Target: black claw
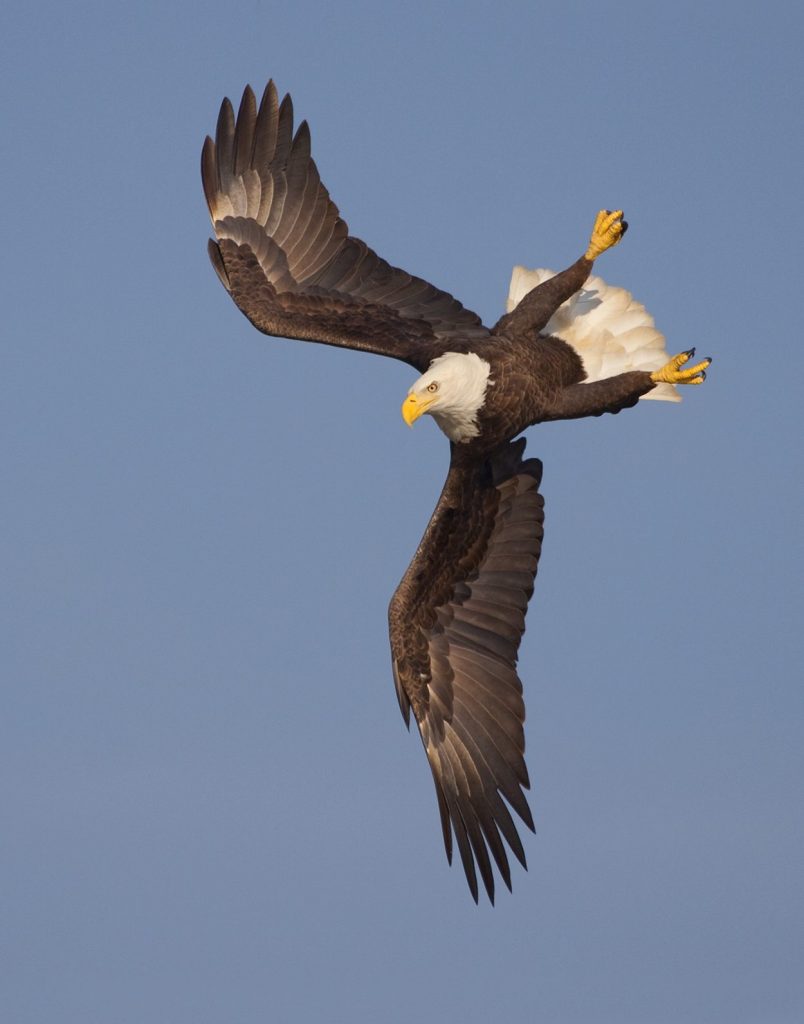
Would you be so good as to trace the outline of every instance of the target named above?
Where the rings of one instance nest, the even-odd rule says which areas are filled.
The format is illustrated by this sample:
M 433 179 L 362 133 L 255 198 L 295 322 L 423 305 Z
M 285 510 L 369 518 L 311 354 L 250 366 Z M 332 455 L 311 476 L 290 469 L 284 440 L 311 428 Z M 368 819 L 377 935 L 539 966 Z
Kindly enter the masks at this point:
M 700 373 L 701 382 L 704 382 L 706 379 L 706 370 L 701 370 Z
M 696 349 L 694 347 L 689 350 L 688 350 L 684 353 L 688 359 L 691 359 L 695 354 Z
M 625 220 L 621 220 L 621 237 L 625 234 L 628 229 L 629 224 Z
M 710 365 L 712 361 L 712 357 L 706 357 L 707 366 L 708 365 Z

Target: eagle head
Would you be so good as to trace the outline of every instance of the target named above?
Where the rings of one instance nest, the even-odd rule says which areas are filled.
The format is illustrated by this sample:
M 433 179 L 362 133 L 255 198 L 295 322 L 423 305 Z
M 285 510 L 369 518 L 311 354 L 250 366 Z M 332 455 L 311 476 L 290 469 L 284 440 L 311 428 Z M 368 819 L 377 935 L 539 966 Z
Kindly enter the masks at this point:
M 409 427 L 424 413 L 431 414 L 443 432 L 454 442 L 466 442 L 479 435 L 478 416 L 485 403 L 487 387 L 494 382 L 490 380 L 490 364 L 475 353 L 448 352 L 433 360 L 427 370 L 411 387 L 402 406 L 402 415 Z

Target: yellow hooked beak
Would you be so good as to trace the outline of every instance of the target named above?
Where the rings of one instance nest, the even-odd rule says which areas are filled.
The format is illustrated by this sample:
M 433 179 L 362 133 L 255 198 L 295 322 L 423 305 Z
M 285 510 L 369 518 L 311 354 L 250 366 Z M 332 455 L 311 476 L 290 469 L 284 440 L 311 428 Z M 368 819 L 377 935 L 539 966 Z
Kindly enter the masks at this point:
M 401 407 L 402 417 L 408 426 L 412 427 L 414 422 L 423 414 L 432 403 L 434 399 L 430 397 L 422 398 L 411 392 L 406 398 Z

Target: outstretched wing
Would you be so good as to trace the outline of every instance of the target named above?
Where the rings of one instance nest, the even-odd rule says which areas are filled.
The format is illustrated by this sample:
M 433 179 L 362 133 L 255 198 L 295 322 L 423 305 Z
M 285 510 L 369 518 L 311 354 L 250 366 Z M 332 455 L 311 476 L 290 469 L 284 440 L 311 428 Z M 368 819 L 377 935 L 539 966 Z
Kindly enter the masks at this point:
M 523 790 L 530 787 L 524 757 L 524 703 L 516 666 L 528 601 L 532 593 L 543 536 L 543 500 L 538 490 L 542 465 L 537 459 L 522 460 L 525 439 L 507 444 L 486 460 L 470 460 L 455 447 L 449 473 L 440 499 L 413 560 L 391 602 L 389 615 L 394 674 L 400 706 L 407 722 L 412 706 L 434 778 L 447 856 L 451 863 L 453 832 L 474 900 L 478 900 L 477 865 L 491 902 L 494 898 L 494 877 L 489 851 L 507 887 L 511 888 L 510 870 L 503 837 L 524 868 L 527 862 L 508 804 L 532 831 L 533 822 Z
M 586 384 L 633 370 L 654 371 L 669 361 L 664 335 L 656 329 L 653 316 L 625 289 L 607 284 L 599 276 L 591 275 L 580 290 L 558 308 L 546 326 L 543 332 L 560 338 L 574 348 L 581 358 L 587 375 Z M 532 289 L 555 276 L 553 271 L 544 269 L 528 270 L 520 265 L 513 268 L 506 311 L 511 312 Z M 660 383 L 640 398 L 681 401 L 677 387 Z
M 359 239 L 351 237 L 319 176 L 310 152 L 310 132 L 304 121 L 293 136 L 293 108 L 289 95 L 279 103 L 275 86 L 269 81 L 258 110 L 253 91 L 245 88 L 236 121 L 231 102 L 225 98 L 220 109 L 215 140 L 207 137 L 202 152 L 202 182 L 218 241 L 209 242 L 209 254 L 218 276 L 244 314 L 259 329 L 268 334 L 349 347 L 401 358 L 422 370 L 433 356 L 426 343 L 441 339 L 478 338 L 489 334 L 477 315 L 465 309 L 455 298 L 424 281 L 388 264 Z

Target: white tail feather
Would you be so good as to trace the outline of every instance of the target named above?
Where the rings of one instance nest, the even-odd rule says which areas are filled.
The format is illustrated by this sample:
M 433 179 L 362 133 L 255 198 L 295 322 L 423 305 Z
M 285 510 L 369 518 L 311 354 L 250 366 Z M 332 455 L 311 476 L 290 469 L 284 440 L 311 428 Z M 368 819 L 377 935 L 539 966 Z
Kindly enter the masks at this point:
M 588 383 L 631 370 L 653 371 L 667 363 L 670 357 L 666 350 L 664 336 L 655 328 L 653 316 L 624 289 L 608 285 L 598 276 L 590 276 L 583 288 L 560 306 L 545 328 L 545 333 L 557 336 L 573 347 L 582 358 Z M 544 269 L 528 270 L 520 265 L 513 269 L 506 310 L 510 313 L 529 291 L 555 275 L 553 271 Z M 682 399 L 673 385 L 660 384 L 642 398 L 678 401 Z

